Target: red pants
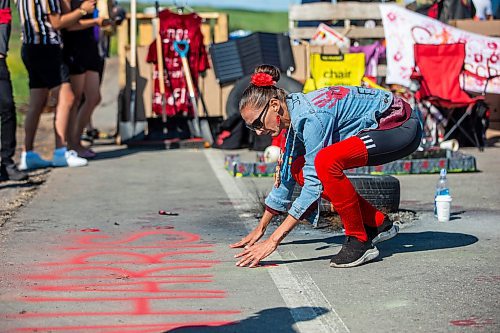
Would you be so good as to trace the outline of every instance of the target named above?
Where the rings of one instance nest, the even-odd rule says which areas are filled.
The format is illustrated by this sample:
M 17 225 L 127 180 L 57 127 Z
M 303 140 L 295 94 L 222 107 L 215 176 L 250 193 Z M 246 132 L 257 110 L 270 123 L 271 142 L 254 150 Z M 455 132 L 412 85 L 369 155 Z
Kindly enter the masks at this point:
M 366 147 L 362 140 L 358 137 L 352 137 L 324 148 L 317 154 L 315 161 L 315 166 L 318 177 L 323 186 L 323 192 L 322 197 L 329 200 L 339 215 L 344 225 L 346 235 L 355 237 L 362 241 L 367 241 L 367 236 L 364 225 L 375 227 L 380 225 L 384 222 L 385 215 L 374 207 L 357 193 L 350 181 L 346 176 L 343 171 L 347 169 L 364 166 L 367 164 L 368 157 Z M 304 182 L 302 169 L 304 165 L 305 161 L 304 157 L 299 157 L 293 163 L 291 169 L 292 174 L 297 183 L 303 186 Z

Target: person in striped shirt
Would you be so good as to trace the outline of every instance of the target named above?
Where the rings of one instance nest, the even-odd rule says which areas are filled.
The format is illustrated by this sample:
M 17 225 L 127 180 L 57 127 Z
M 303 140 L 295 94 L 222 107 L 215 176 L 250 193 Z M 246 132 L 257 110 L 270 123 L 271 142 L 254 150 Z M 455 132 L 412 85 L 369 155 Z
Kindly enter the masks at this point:
M 87 164 L 87 160 L 77 156 L 76 152 L 66 149 L 66 136 L 71 108 L 74 102 L 74 95 L 69 84 L 68 71 L 62 60 L 62 42 L 59 30 L 79 24 L 80 19 L 94 10 L 95 0 L 84 0 L 79 7 L 66 13 L 62 13 L 60 0 L 18 0 L 17 4 L 22 28 L 22 43 L 21 56 L 29 75 L 30 98 L 28 112 L 25 119 L 25 136 L 24 149 L 21 155 L 20 169 L 25 170 L 51 166 L 68 166 L 72 167 L 83 166 Z M 50 90 L 53 90 L 53 96 L 58 96 L 54 126 L 55 130 L 55 148 L 52 161 L 47 161 L 41 158 L 39 154 L 33 151 L 36 132 L 41 114 L 45 105 Z

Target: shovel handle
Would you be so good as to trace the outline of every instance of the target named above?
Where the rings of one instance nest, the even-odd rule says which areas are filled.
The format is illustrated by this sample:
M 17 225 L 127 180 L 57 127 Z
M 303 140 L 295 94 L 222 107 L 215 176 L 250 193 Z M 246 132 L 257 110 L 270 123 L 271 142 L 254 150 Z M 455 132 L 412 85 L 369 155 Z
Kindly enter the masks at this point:
M 189 42 L 186 40 L 181 40 L 179 41 L 174 41 L 173 45 L 175 50 L 181 58 L 182 63 L 183 67 L 184 75 L 185 76 L 189 94 L 192 99 L 196 97 L 194 85 L 191 74 L 187 58 L 187 54 L 189 50 Z
M 186 58 L 181 58 L 184 72 L 185 77 L 188 89 L 189 96 L 192 98 L 195 98 L 196 96 L 194 85 L 190 71 L 188 62 Z
M 194 113 L 194 120 L 193 124 L 194 134 L 197 137 L 201 137 L 200 125 L 199 124 L 197 103 L 195 89 L 187 58 L 187 54 L 189 50 L 189 42 L 186 40 L 179 41 L 174 41 L 173 45 L 175 50 L 181 58 L 183 70 L 187 85 L 189 94 L 191 101 Z

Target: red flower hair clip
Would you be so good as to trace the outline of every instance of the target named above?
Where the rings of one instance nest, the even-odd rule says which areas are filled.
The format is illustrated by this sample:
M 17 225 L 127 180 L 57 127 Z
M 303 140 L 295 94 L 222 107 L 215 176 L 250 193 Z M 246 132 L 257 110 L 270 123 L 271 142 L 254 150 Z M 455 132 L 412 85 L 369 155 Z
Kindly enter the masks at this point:
M 271 75 L 267 73 L 257 73 L 252 75 L 251 79 L 251 83 L 256 86 L 264 87 L 267 86 L 272 86 L 276 83 Z

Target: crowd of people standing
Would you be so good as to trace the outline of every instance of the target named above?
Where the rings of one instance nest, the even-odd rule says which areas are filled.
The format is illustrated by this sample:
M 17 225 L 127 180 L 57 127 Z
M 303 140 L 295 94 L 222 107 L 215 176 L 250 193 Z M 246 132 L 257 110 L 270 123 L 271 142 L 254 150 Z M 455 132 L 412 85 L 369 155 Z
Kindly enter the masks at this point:
M 92 113 L 100 101 L 100 80 L 104 66 L 104 56 L 98 49 L 99 28 L 110 25 L 111 21 L 96 15 L 96 0 L 18 0 L 17 4 L 20 20 L 22 35 L 21 58 L 27 70 L 30 95 L 28 109 L 24 123 L 24 144 L 18 166 L 13 160 L 16 143 L 16 117 L 10 76 L 6 60 L 11 29 L 12 13 L 9 0 L 0 0 L 0 85 L 1 147 L 1 179 L 22 180 L 27 179 L 26 170 L 48 167 L 78 167 L 87 165 L 89 160 L 97 155 L 90 149 L 82 146 L 80 139 L 85 129 L 89 124 Z M 49 93 L 57 99 L 54 120 L 55 148 L 51 160 L 45 160 L 35 150 L 35 140 L 40 117 L 47 102 Z

